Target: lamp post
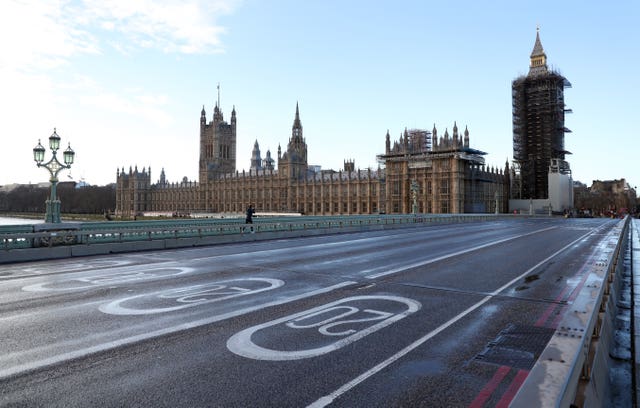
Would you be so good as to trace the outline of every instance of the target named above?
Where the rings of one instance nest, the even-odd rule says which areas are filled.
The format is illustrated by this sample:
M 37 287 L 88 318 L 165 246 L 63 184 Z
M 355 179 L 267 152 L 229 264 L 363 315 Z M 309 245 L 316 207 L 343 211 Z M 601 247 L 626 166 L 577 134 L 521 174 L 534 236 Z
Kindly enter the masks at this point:
M 52 152 L 52 158 L 47 162 L 43 164 L 44 159 L 45 149 L 41 144 L 39 139 L 37 146 L 33 150 L 34 159 L 38 167 L 44 167 L 50 172 L 51 192 L 50 197 L 46 202 L 46 209 L 45 222 L 50 223 L 60 223 L 60 201 L 57 197 L 56 190 L 58 179 L 58 174 L 64 169 L 69 169 L 74 160 L 75 152 L 71 149 L 70 144 L 67 149 L 63 152 L 63 158 L 64 164 L 57 159 L 56 154 L 60 146 L 60 139 L 54 127 L 54 132 L 49 138 L 49 146 Z

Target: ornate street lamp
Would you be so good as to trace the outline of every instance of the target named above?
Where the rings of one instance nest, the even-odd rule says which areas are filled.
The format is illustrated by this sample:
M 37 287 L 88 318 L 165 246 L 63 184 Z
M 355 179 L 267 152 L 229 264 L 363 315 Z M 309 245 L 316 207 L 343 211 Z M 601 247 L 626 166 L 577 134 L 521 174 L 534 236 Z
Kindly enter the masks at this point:
M 50 197 L 46 202 L 46 209 L 45 222 L 50 223 L 60 223 L 60 201 L 57 197 L 56 190 L 59 172 L 65 169 L 69 169 L 73 163 L 75 152 L 71 149 L 70 144 L 67 149 L 63 152 L 63 158 L 64 164 L 57 159 L 56 154 L 60 146 L 60 139 L 54 127 L 54 132 L 49 138 L 49 146 L 52 152 L 52 157 L 48 162 L 43 164 L 44 159 L 45 149 L 41 144 L 39 139 L 37 146 L 33 150 L 34 159 L 38 167 L 44 167 L 50 172 L 51 192 Z

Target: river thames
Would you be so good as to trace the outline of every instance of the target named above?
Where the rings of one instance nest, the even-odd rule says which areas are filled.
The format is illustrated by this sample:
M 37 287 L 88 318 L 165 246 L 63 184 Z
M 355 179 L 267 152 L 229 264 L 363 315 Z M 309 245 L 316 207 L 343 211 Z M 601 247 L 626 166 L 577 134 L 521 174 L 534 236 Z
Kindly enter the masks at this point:
M 43 223 L 43 220 L 37 219 L 32 219 L 20 218 L 10 217 L 0 216 L 0 225 L 15 225 L 34 224 L 38 224 Z

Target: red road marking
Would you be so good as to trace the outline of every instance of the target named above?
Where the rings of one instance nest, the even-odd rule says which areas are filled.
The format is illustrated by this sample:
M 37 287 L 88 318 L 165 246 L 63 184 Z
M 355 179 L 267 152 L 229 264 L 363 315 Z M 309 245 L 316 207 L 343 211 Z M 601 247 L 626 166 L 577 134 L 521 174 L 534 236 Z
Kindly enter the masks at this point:
M 528 375 L 529 371 L 520 369 L 511 383 L 509 387 L 500 400 L 496 406 L 496 408 L 507 408 L 515 396 L 517 392 L 522 385 Z
M 541 317 L 536 321 L 535 326 L 539 327 L 543 326 L 546 321 L 554 310 L 556 309 L 557 305 L 558 304 L 552 304 L 548 306 L 548 307 Z M 569 288 L 570 287 L 566 286 L 565 287 L 560 294 L 556 297 L 555 302 L 559 302 L 565 295 Z
M 501 366 L 496 372 L 493 377 L 485 386 L 480 392 L 474 400 L 469 406 L 469 408 L 481 408 L 509 372 L 511 369 L 511 367 L 505 366 Z
M 563 306 L 558 314 L 551 324 L 551 328 L 556 329 L 558 329 L 557 328 L 564 317 L 564 314 L 567 309 L 567 306 Z
M 592 261 L 595 256 L 593 254 L 583 265 L 580 270 L 575 276 L 580 276 L 582 273 L 582 277 L 578 285 L 574 287 L 568 298 L 566 299 L 568 303 L 569 302 L 574 301 L 577 296 L 586 281 L 586 280 L 589 275 L 585 272 L 586 268 L 592 264 Z M 551 304 L 547 309 L 540 318 L 536 321 L 535 326 L 539 327 L 544 326 L 544 324 L 551 314 L 559 305 Z M 570 288 L 569 286 L 565 286 L 565 287 L 557 297 L 554 301 L 558 302 L 562 300 L 566 293 Z M 558 325 L 560 320 L 559 317 L 563 314 L 561 314 L 554 319 L 551 327 L 555 329 Z

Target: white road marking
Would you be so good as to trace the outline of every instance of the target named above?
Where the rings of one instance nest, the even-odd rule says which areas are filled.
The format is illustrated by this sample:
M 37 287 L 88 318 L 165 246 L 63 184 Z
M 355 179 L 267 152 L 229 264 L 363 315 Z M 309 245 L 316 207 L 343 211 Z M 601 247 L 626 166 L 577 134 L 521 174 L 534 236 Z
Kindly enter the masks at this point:
M 39 369 L 73 359 L 82 358 L 89 355 L 146 340 L 218 322 L 269 307 L 283 304 L 330 292 L 338 289 L 358 283 L 353 281 L 346 281 L 334 285 L 298 295 L 276 300 L 262 304 L 249 307 L 220 315 L 181 324 L 112 341 L 56 355 L 50 357 L 17 365 L 12 367 L 0 369 L 0 379 Z
M 341 387 L 327 395 L 320 398 L 306 408 L 319 408 L 324 407 L 330 404 L 337 398 L 349 391 L 358 385 L 409 353 L 443 331 L 483 305 L 495 296 L 528 275 L 542 265 L 595 232 L 591 231 L 570 243 L 535 265 L 523 273 L 486 296 L 481 300 L 430 332 L 382 362 L 345 384 Z
M 99 310 L 104 313 L 115 315 L 144 315 L 170 312 L 203 305 L 239 297 L 258 293 L 278 288 L 284 285 L 284 281 L 278 279 L 264 278 L 239 278 L 198 285 L 193 285 L 186 287 L 176 288 L 148 294 L 138 295 L 119 299 L 100 306 Z M 136 299 L 140 300 L 146 298 L 151 299 L 156 297 L 164 299 L 176 298 L 175 302 L 180 303 L 180 305 L 160 308 L 139 309 L 123 307 L 122 304 Z M 254 282 L 265 283 L 269 286 L 253 289 L 228 285 L 235 282 L 243 283 L 246 282 Z
M 109 274 L 96 275 L 87 277 L 81 277 L 66 279 L 62 279 L 24 286 L 21 290 L 31 292 L 63 291 L 74 291 L 90 289 L 97 287 L 107 286 L 152 279 L 162 277 L 177 276 L 193 272 L 195 269 L 190 267 L 182 266 L 171 267 L 167 266 L 154 266 L 146 269 L 137 267 L 138 270 L 127 272 L 117 272 Z M 69 284 L 65 287 L 50 287 L 53 285 L 64 285 Z M 171 273 L 159 273 L 163 271 L 178 271 Z M 73 284 L 78 285 L 78 281 L 80 286 L 73 286 Z
M 505 242 L 553 229 L 558 228 L 554 226 L 524 234 L 509 237 L 470 248 L 459 251 L 434 258 L 410 264 L 401 266 L 400 267 L 366 276 L 369 279 L 374 279 L 385 276 L 398 273 L 410 269 L 426 265 L 474 251 Z
M 295 360 L 314 357 L 331 352 L 363 338 L 368 335 L 394 323 L 417 311 L 421 308 L 421 303 L 401 296 L 380 296 L 356 296 L 343 299 L 308 310 L 287 316 L 245 329 L 232 336 L 227 342 L 227 348 L 235 354 L 252 359 L 276 361 Z M 252 335 L 263 329 L 284 323 L 288 327 L 293 329 L 310 328 L 318 327 L 319 332 L 326 336 L 347 336 L 323 346 L 312 349 L 288 351 L 284 351 L 269 349 L 259 346 L 251 340 Z M 362 310 L 373 317 L 347 320 L 338 320 L 345 317 L 361 311 L 357 307 L 347 306 L 338 306 L 350 302 L 356 302 L 361 300 L 378 300 L 398 302 L 408 306 L 402 313 L 394 314 L 382 311 L 368 309 Z M 339 325 L 363 322 L 365 321 L 380 321 L 374 325 L 358 331 L 348 330 L 341 332 L 330 332 L 329 330 Z M 307 325 L 299 325 L 298 322 L 330 312 L 337 311 L 344 308 L 346 311 L 322 321 Z

